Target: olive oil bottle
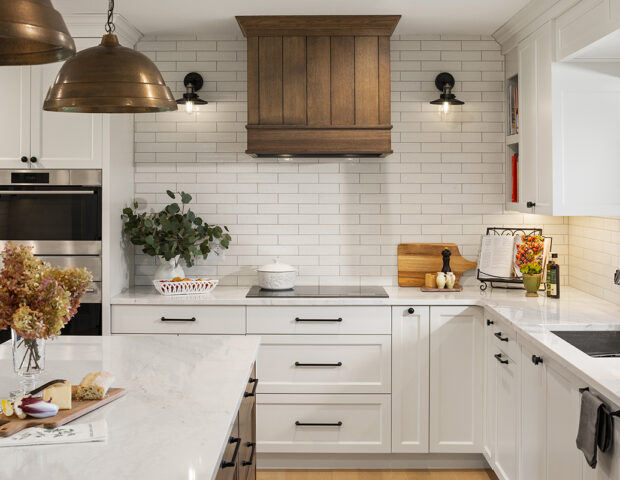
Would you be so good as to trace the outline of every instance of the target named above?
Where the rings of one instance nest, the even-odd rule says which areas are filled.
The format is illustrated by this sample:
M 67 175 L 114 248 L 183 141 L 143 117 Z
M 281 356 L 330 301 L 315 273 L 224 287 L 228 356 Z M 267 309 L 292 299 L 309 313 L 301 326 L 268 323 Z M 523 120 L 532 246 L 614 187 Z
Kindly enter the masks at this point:
M 560 298 L 560 266 L 556 262 L 557 257 L 558 259 L 558 254 L 552 252 L 551 259 L 547 266 L 546 287 L 547 297 L 556 298 Z

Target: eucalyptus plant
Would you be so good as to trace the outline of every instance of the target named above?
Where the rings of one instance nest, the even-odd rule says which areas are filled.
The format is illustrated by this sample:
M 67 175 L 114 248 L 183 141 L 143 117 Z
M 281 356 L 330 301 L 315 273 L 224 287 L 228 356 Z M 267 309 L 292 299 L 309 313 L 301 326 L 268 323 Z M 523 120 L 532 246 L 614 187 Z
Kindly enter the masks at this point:
M 228 249 L 231 239 L 228 227 L 207 224 L 187 206 L 192 200 L 192 196 L 184 192 L 173 192 L 167 189 L 166 194 L 174 201 L 179 195 L 181 204 L 175 201 L 159 212 L 138 212 L 138 202 L 134 203 L 133 208 L 127 207 L 123 209 L 122 218 L 124 222 L 123 230 L 133 245 L 142 246 L 142 252 L 150 256 L 161 256 L 167 261 L 179 257 L 185 260 L 186 266 L 191 267 L 194 263 L 195 259 L 199 257 L 206 259 L 217 243 L 224 249 Z

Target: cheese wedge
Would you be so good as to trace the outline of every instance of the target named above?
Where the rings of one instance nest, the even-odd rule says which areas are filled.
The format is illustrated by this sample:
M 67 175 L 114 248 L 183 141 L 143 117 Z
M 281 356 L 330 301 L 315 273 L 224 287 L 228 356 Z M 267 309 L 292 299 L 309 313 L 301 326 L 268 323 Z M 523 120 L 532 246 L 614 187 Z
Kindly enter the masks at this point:
M 69 410 L 72 406 L 72 385 L 68 382 L 64 382 L 53 385 L 44 389 L 43 394 L 43 400 L 50 402 L 58 406 L 60 410 Z

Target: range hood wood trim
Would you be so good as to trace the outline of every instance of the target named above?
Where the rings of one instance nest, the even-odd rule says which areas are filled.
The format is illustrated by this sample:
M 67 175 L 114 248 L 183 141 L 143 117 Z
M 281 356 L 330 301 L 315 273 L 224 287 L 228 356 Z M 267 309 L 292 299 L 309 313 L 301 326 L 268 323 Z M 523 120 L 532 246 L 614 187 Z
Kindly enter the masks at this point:
M 391 36 L 401 17 L 400 15 L 312 15 L 308 16 L 300 15 L 286 15 L 282 16 L 235 16 L 244 37 L 263 36 L 386 36 Z
M 338 129 L 347 130 L 390 130 L 394 127 L 391 125 L 268 125 L 256 124 L 254 125 L 248 124 L 245 129 L 276 129 L 280 130 L 293 129 L 326 130 L 340 130 Z
M 246 153 L 253 155 L 284 155 L 288 156 L 301 155 L 347 155 L 382 156 L 393 153 L 391 149 L 391 136 L 390 129 L 371 129 L 341 128 L 335 129 L 331 127 L 323 128 L 282 128 L 278 126 L 262 126 L 258 129 L 248 128 L 248 149 Z

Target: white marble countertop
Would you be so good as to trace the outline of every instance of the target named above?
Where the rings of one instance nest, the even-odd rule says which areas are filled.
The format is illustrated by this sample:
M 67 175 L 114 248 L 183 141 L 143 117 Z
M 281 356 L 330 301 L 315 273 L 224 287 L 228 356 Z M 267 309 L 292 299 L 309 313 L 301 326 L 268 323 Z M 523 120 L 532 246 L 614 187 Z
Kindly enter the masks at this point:
M 126 396 L 79 419 L 75 423 L 85 423 L 105 418 L 108 428 L 107 442 L 44 446 L 0 448 L 0 478 L 48 478 L 68 480 L 152 479 L 183 480 L 212 480 L 215 476 L 258 350 L 259 338 L 238 336 L 135 336 L 107 337 L 63 337 L 48 343 L 46 371 L 40 378 L 41 382 L 56 378 L 64 378 L 78 384 L 83 375 L 91 371 L 104 370 L 113 372 L 116 377 L 115 386 L 127 388 Z M 4 398 L 17 385 L 16 377 L 10 374 L 10 344 L 0 345 L 0 395 Z
M 417 288 L 385 287 L 390 298 L 292 298 L 244 298 L 250 287 L 218 287 L 209 294 L 201 296 L 166 297 L 159 294 L 151 287 L 139 287 L 127 291 L 113 298 L 111 304 L 139 305 L 144 304 L 159 305 L 389 305 L 477 305 L 490 309 L 499 315 L 515 329 L 518 338 L 530 343 L 543 355 L 557 362 L 589 386 L 595 389 L 613 403 L 620 408 L 620 358 L 592 358 L 551 333 L 551 329 L 620 329 L 620 306 L 611 303 L 570 287 L 562 287 L 561 299 L 546 298 L 543 293 L 537 298 L 526 298 L 523 290 L 489 289 L 484 293 L 476 286 L 470 286 L 458 293 L 424 293 Z

